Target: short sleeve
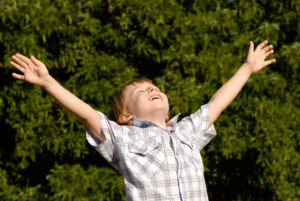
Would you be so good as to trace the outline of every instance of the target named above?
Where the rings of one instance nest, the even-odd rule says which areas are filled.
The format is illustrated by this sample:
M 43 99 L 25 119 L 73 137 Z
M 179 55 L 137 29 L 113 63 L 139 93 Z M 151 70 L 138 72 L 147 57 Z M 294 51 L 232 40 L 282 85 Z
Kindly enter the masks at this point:
M 208 104 L 205 104 L 200 107 L 196 112 L 187 117 L 183 118 L 180 124 L 182 124 L 184 128 L 188 130 L 188 132 L 183 132 L 185 133 L 193 136 L 187 136 L 185 137 L 192 138 L 194 144 L 201 150 L 212 140 L 212 138 L 216 136 L 216 131 L 213 124 L 209 127 L 209 109 Z
M 102 131 L 104 133 L 106 140 L 103 142 L 91 131 L 86 127 L 86 138 L 89 144 L 95 148 L 113 167 L 119 171 L 118 156 L 119 151 L 117 150 L 119 149 L 117 144 L 116 143 L 118 136 L 121 135 L 122 131 L 122 127 L 114 122 L 114 121 L 109 120 L 104 114 L 98 111 L 98 115 Z

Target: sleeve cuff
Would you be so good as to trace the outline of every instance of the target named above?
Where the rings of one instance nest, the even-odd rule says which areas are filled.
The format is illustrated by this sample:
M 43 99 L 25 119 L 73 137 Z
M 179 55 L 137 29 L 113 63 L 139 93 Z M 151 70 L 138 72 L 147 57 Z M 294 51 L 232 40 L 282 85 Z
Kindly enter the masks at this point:
M 90 145 L 95 147 L 96 146 L 100 145 L 102 142 L 92 131 L 90 131 L 88 127 L 84 128 L 86 129 L 86 138 L 88 142 Z
M 201 130 L 203 130 L 205 135 L 211 135 L 215 136 L 217 135 L 214 125 L 215 124 L 211 124 L 210 128 L 209 126 L 208 128 L 209 124 L 209 120 L 210 116 L 208 104 L 204 104 L 206 105 L 202 105 L 198 111 L 196 112 L 200 119 L 200 120 L 205 122 L 202 127 Z
M 87 127 L 85 127 L 86 135 L 86 139 L 91 146 L 95 147 L 102 144 L 106 144 L 104 143 L 109 140 L 106 139 L 110 139 L 110 136 L 106 136 L 108 135 L 104 132 L 103 133 L 105 136 L 106 140 L 103 142 Z M 102 119 L 106 119 L 106 116 L 100 112 L 98 111 L 97 110 L 99 121 L 100 121 L 100 125 L 103 132 L 103 130 L 104 126 L 102 121 L 104 120 Z

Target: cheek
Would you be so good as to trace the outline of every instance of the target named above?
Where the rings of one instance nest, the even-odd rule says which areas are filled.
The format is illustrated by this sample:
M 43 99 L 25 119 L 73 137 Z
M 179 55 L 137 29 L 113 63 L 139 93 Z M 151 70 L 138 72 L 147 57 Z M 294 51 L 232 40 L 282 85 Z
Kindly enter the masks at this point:
M 133 113 L 138 114 L 140 110 L 141 111 L 146 105 L 145 97 L 144 99 L 142 96 L 139 96 L 137 97 L 133 100 L 131 104 L 131 108 L 132 112 L 135 112 Z
M 143 97 L 144 96 L 137 96 L 135 100 L 135 104 L 139 105 L 144 103 L 145 101 Z
M 168 106 L 169 104 L 168 99 L 166 95 L 164 93 L 163 96 L 164 101 Z

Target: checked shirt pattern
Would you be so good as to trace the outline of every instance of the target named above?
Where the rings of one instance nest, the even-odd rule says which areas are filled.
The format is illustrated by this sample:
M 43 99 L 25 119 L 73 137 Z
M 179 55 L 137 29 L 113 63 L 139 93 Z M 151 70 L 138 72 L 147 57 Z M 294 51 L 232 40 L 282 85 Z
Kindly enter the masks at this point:
M 208 128 L 209 117 L 208 104 L 202 106 L 194 113 L 177 122 L 179 114 L 172 118 L 167 125 L 167 129 L 148 121 L 144 121 L 134 118 L 131 126 L 118 125 L 114 122 L 109 120 L 104 114 L 98 112 L 102 130 L 107 139 L 102 143 L 92 132 L 87 129 L 86 132 L 87 141 L 116 169 L 123 175 L 125 184 L 127 201 L 144 201 L 158 201 L 162 200 L 183 201 L 207 201 L 208 199 L 204 176 L 202 159 L 200 155 L 200 150 L 204 148 L 216 134 L 215 129 L 213 125 Z

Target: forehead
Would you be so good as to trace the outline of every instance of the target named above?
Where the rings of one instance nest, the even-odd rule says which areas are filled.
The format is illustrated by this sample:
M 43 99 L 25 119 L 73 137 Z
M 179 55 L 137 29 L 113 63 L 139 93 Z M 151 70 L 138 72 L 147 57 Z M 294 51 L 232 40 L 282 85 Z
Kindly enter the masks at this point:
M 150 87 L 155 86 L 155 85 L 149 82 L 137 82 L 139 83 L 134 83 L 126 86 L 124 90 L 124 92 L 125 96 L 132 95 L 132 94 L 136 89 Z

